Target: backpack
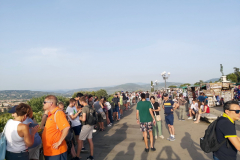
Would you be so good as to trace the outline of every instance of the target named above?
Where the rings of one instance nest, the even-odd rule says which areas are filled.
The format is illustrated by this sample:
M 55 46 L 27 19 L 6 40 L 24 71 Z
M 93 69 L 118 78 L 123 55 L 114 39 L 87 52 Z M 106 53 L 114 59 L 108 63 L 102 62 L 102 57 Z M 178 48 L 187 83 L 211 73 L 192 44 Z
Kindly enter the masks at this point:
M 1 152 L 0 156 L 0 160 L 5 160 L 6 149 L 7 147 L 6 148 L 7 144 L 6 138 L 5 133 L 5 132 L 6 124 L 2 133 L 0 133 L 0 154 Z
M 97 124 L 98 119 L 97 118 L 96 113 L 94 109 L 90 107 L 88 107 L 89 109 L 89 113 L 90 114 L 86 115 L 86 124 L 90 125 L 94 125 Z
M 72 128 L 70 126 L 70 128 L 66 137 L 65 138 L 66 141 L 71 141 L 72 140 L 74 136 Z M 57 110 L 54 115 L 54 120 L 56 124 L 56 113 L 59 111 L 61 111 L 61 110 Z M 57 123 L 56 125 L 57 129 L 59 129 L 57 125 Z
M 216 129 L 216 126 L 219 119 L 219 116 L 218 119 L 211 123 L 205 131 L 205 133 L 204 137 L 200 138 L 200 146 L 203 151 L 207 153 L 213 152 L 217 151 L 227 140 L 227 146 L 229 147 L 229 143 L 228 143 L 227 139 L 225 139 L 220 143 L 218 143 L 218 142 L 215 129 Z

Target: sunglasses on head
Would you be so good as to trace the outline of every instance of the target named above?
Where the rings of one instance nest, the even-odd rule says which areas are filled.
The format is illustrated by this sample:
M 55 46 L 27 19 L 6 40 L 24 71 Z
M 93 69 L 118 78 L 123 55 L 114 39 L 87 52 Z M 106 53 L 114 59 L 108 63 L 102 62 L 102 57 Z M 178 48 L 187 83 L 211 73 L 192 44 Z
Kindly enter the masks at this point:
M 235 111 L 236 114 L 239 114 L 240 112 L 240 110 L 228 110 L 231 111 Z

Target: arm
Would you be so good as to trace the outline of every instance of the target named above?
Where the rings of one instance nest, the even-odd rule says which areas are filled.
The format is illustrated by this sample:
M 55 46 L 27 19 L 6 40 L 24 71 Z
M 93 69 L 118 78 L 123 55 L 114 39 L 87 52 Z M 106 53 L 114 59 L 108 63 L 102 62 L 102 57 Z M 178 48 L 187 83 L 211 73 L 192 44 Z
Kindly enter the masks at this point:
M 34 137 L 37 132 L 39 128 L 39 125 L 34 127 L 34 129 L 33 127 L 30 134 L 29 129 L 29 125 L 21 124 L 19 124 L 18 128 L 17 128 L 20 132 L 24 139 L 24 141 L 27 147 L 31 147 L 33 145 L 34 141 Z
M 40 126 L 41 129 L 44 129 L 45 128 L 44 124 L 45 125 L 48 115 L 46 114 L 44 114 L 42 118 L 42 120 Z
M 83 114 L 79 119 L 83 122 L 87 121 L 86 120 L 86 113 L 83 113 Z
M 74 115 L 69 115 L 69 117 L 73 120 L 77 118 L 82 111 L 82 109 L 79 109 L 77 113 Z
M 152 117 L 154 124 L 155 122 L 155 118 L 153 114 L 152 108 L 149 108 L 149 111 Z
M 53 144 L 53 148 L 55 149 L 59 149 L 58 148 L 62 143 L 64 139 L 65 139 L 68 134 L 69 128 L 71 127 L 67 127 L 63 129 L 62 132 L 60 139 L 58 142 Z
M 240 151 L 240 139 L 239 141 L 240 138 L 236 136 L 237 137 L 228 137 L 229 140 L 235 148 L 239 151 Z
M 153 111 L 161 111 L 160 105 L 157 110 L 154 109 Z
M 136 118 L 138 125 L 139 123 L 139 110 L 137 110 L 136 114 Z

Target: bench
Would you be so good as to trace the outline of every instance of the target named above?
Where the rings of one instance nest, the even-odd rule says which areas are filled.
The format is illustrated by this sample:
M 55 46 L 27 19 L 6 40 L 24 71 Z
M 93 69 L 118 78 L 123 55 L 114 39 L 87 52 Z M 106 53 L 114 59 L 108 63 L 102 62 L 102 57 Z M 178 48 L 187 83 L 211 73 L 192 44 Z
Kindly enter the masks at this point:
M 215 115 L 210 113 L 203 113 L 205 114 L 201 114 L 201 118 L 205 119 L 206 120 L 211 123 L 219 117 Z

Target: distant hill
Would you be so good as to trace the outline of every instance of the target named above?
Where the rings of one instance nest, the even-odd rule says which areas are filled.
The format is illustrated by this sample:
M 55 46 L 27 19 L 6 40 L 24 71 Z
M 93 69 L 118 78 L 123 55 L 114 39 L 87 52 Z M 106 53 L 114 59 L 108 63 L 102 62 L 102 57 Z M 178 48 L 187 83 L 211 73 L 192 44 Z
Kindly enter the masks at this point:
M 108 94 L 112 94 L 116 92 L 117 91 L 128 91 L 130 92 L 139 90 L 148 91 L 146 90 L 150 91 L 151 89 L 150 83 L 148 84 L 141 83 L 143 84 L 141 85 L 133 83 L 125 83 L 127 84 L 123 84 L 112 87 L 104 87 L 88 88 L 83 88 L 71 90 L 65 93 L 66 94 L 70 95 L 76 93 L 74 92 L 83 91 L 96 91 L 100 89 L 102 89 L 106 90 Z M 179 86 L 183 83 L 171 82 L 167 82 L 167 87 L 171 85 L 175 85 Z M 155 85 L 155 89 L 160 89 L 164 87 L 165 87 L 165 83 L 159 83 L 156 87 Z
M 209 83 L 210 81 L 213 82 L 218 81 L 220 78 L 214 78 L 210 79 L 204 82 Z
M 0 100 L 17 99 L 30 99 L 34 97 L 40 97 L 42 96 L 51 94 L 59 96 L 71 97 L 75 92 L 84 91 L 96 91 L 102 89 L 106 90 L 108 94 L 112 94 L 116 92 L 117 91 L 128 91 L 130 92 L 140 90 L 146 91 L 150 91 L 151 89 L 150 82 L 149 84 L 143 83 L 137 83 L 139 84 L 131 83 L 125 83 L 127 84 L 116 85 L 118 86 L 104 87 L 85 88 L 81 88 L 67 91 L 63 90 L 44 91 L 40 91 L 20 90 L 6 90 L 0 91 Z M 165 83 L 159 83 L 156 87 L 155 85 L 155 90 L 157 90 L 165 87 Z M 179 86 L 183 83 L 170 82 L 167 82 L 167 87 L 171 85 L 174 85 Z
M 2 90 L 4 91 L 0 91 L 0 100 L 18 99 L 30 99 L 34 97 L 40 97 L 44 95 L 54 94 L 55 95 L 62 95 L 62 94 L 50 92 L 33 91 L 27 90 Z

